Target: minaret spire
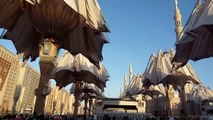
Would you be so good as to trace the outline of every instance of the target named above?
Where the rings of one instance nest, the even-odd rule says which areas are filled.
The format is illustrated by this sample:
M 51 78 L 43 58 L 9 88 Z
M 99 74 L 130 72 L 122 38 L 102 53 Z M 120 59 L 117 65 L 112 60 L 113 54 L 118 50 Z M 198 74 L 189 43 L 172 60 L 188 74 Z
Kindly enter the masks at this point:
M 124 77 L 124 92 L 127 86 L 127 75 L 125 70 Z
M 132 80 L 133 76 L 133 71 L 132 62 L 130 60 L 129 73 L 129 85 L 131 80 Z
M 175 4 L 175 16 L 174 14 L 175 25 L 176 39 L 176 41 L 178 41 L 180 37 L 181 33 L 183 29 L 182 24 L 182 18 L 178 5 L 178 1 L 176 0 L 174 0 Z
M 120 89 L 120 99 L 122 96 L 122 92 L 123 94 L 122 88 L 121 86 Z

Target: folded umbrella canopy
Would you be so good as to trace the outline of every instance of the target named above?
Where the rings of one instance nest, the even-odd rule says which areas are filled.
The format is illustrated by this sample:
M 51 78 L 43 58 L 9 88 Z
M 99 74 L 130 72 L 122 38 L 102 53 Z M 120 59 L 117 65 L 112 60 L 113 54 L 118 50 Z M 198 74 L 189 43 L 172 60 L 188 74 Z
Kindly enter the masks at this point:
M 8 29 L 3 38 L 12 40 L 17 50 L 17 54 L 22 54 L 24 59 L 31 58 L 31 61 L 35 60 L 39 54 L 39 43 L 48 38 L 54 39 L 55 44 L 59 44 L 59 47 L 68 50 L 71 54 L 76 54 L 80 53 L 87 57 L 90 61 L 98 65 L 97 63 L 102 60 L 101 49 L 102 51 L 103 44 L 107 42 L 102 32 L 108 32 L 109 30 L 106 26 L 106 24 L 99 6 L 96 0 L 85 0 L 83 1 L 75 0 L 72 1 L 68 0 L 8 0 L 0 0 L 0 18 L 1 16 L 0 24 L 0 28 L 4 28 Z
M 142 86 L 143 86 L 141 81 L 143 78 L 143 76 L 141 75 L 136 75 L 136 77 L 135 75 L 131 81 L 131 83 L 127 86 L 126 91 L 126 95 L 130 96 L 140 94 L 140 91 L 142 91 Z
M 156 85 L 160 83 L 173 85 L 173 87 L 177 89 L 179 87 L 177 86 L 182 86 L 186 84 L 189 81 L 191 81 L 196 84 L 200 84 L 200 80 L 199 79 L 190 65 L 188 64 L 185 66 L 181 68 L 176 70 L 172 70 L 172 65 L 171 61 L 173 57 L 174 53 L 174 52 L 171 48 L 171 51 L 162 53 L 161 50 L 159 50 L 158 55 L 156 59 L 152 64 L 150 67 L 152 68 L 150 69 L 149 67 L 147 70 L 144 77 L 145 79 L 149 79 L 151 83 L 151 84 Z
M 145 89 L 149 88 L 149 86 L 153 84 L 150 80 L 156 79 L 154 75 L 156 73 L 152 73 L 155 72 L 153 70 L 155 67 L 157 61 L 157 57 L 153 54 L 151 54 L 150 58 L 146 67 L 145 71 L 143 75 L 144 75 L 144 79 L 142 79 L 143 86 Z
M 100 63 L 100 70 L 85 57 L 81 54 L 78 54 L 74 56 L 67 51 L 65 51 L 64 55 L 58 60 L 56 68 L 55 67 L 51 74 L 51 78 L 55 79 L 57 84 L 60 88 L 65 86 L 71 83 L 74 83 L 80 81 L 88 83 L 92 83 L 98 87 L 102 90 L 104 89 L 106 82 L 108 79 L 109 75 L 103 64 Z
M 187 62 L 189 59 L 196 61 L 205 58 L 212 57 L 213 55 L 213 35 L 213 2 L 212 0 L 208 0 L 201 2 L 201 0 L 199 0 L 196 5 L 192 12 L 192 13 L 187 23 L 184 28 L 182 33 L 179 39 L 176 43 L 176 53 L 173 59 L 173 62 L 177 67 L 184 66 Z

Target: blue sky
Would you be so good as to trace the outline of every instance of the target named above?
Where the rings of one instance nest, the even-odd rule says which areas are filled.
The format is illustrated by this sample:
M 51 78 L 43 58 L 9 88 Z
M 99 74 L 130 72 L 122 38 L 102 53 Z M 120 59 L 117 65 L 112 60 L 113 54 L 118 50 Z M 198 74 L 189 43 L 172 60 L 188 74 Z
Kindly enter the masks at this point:
M 151 53 L 157 54 L 159 49 L 165 50 L 169 50 L 171 47 L 175 48 L 174 44 L 176 40 L 174 29 L 175 26 L 173 18 L 174 14 L 174 0 L 98 0 L 104 15 L 111 32 L 107 34 L 111 44 L 105 44 L 103 51 L 103 55 L 104 59 L 103 62 L 107 69 L 110 75 L 110 81 L 107 82 L 107 86 L 105 90 L 105 95 L 109 97 L 119 97 L 120 86 L 123 86 L 123 82 L 124 70 L 128 71 L 129 67 L 129 62 L 132 61 L 134 74 L 143 73 L 144 71 Z M 213 88 L 212 76 L 213 66 L 212 57 L 207 59 L 201 60 L 196 62 L 190 61 L 198 76 L 203 84 Z M 179 0 L 179 7 L 181 11 L 182 15 L 182 21 L 184 25 L 188 18 L 195 4 L 196 0 Z M 15 50 L 11 42 L 3 40 L 0 40 L 0 43 L 10 50 L 15 53 Z M 38 64 L 38 60 L 35 62 L 29 63 L 39 70 Z

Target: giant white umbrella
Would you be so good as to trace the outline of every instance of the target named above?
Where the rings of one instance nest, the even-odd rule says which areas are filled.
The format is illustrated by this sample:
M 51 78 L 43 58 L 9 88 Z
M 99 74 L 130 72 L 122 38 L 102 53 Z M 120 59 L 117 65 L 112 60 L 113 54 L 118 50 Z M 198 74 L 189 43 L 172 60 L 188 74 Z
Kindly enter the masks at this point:
M 188 20 L 187 24 L 186 24 L 182 33 L 182 34 L 179 39 L 176 43 L 176 53 L 173 59 L 173 61 L 178 67 L 183 66 L 187 63 L 188 60 L 191 60 L 196 61 L 205 58 L 212 57 L 213 55 L 213 44 L 212 40 L 213 36 L 212 37 L 213 31 L 213 2 L 212 0 L 208 0 L 204 1 L 198 0 L 198 1 L 193 10 L 191 15 Z
M 6 28 L 7 30 L 3 38 L 12 40 L 17 51 L 17 54 L 19 54 L 25 59 L 31 58 L 31 61 L 34 61 L 39 55 L 39 44 L 47 38 L 53 40 L 54 44 L 61 44 L 57 47 L 63 48 L 74 54 L 82 53 L 85 56 L 92 62 L 98 65 L 98 62 L 102 60 L 102 55 L 101 53 L 103 45 L 108 42 L 105 38 L 102 32 L 107 32 L 110 30 L 106 27 L 106 23 L 100 8 L 96 0 L 86 0 L 82 1 L 76 0 L 71 1 L 67 0 L 15 0 L 17 1 L 9 0 L 1 0 L 0 3 L 0 18 L 1 16 L 0 25 L 1 28 Z
M 67 85 L 71 83 L 74 83 L 71 89 L 72 91 L 75 95 L 75 105 L 74 103 L 75 108 L 74 112 L 76 116 L 77 114 L 78 103 L 80 95 L 80 94 L 85 93 L 92 93 L 101 94 L 104 89 L 106 82 L 108 79 L 109 75 L 104 66 L 102 65 L 104 64 L 100 64 L 100 70 L 85 57 L 81 54 L 73 55 L 71 54 L 67 51 L 65 51 L 65 52 L 61 58 L 57 61 L 57 65 L 54 69 L 51 74 L 51 78 L 55 79 L 56 81 L 57 86 L 59 86 L 59 88 L 65 87 Z
M 81 82 L 92 83 L 98 87 L 102 90 L 103 90 L 106 85 L 105 84 L 109 77 L 109 74 L 101 62 L 100 66 L 100 70 L 85 57 L 81 54 L 73 55 L 71 54 L 67 51 L 65 51 L 64 55 L 58 60 L 56 68 L 55 67 L 51 74 L 51 78 L 52 78 L 56 80 L 57 87 L 58 86 L 61 88 L 71 83 Z
M 0 3 L 0 28 L 5 28 L 6 32 L 3 36 L 4 39 L 8 39 L 12 41 L 16 49 L 18 54 L 22 57 L 24 61 L 31 59 L 33 62 L 39 55 L 41 59 L 39 63 L 40 64 L 41 74 L 39 85 L 37 92 L 36 106 L 35 111 L 39 114 L 44 114 L 45 98 L 47 97 L 41 94 L 45 84 L 49 82 L 49 75 L 54 67 L 54 63 L 57 56 L 57 51 L 62 48 L 67 50 L 71 53 L 75 55 L 80 53 L 87 57 L 94 64 L 99 67 L 99 63 L 102 59 L 102 47 L 107 41 L 104 36 L 102 32 L 109 32 L 101 10 L 96 0 L 71 0 L 19 0 L 1 0 Z
M 171 61 L 174 55 L 174 52 L 171 48 L 171 51 L 162 53 L 161 50 L 159 50 L 158 55 L 155 60 L 154 58 L 152 61 L 152 63 L 145 73 L 144 79 L 149 79 L 151 84 L 156 85 L 162 83 L 166 86 L 167 92 L 167 97 L 169 97 L 168 95 L 170 94 L 168 90 L 169 90 L 169 86 L 171 85 L 176 89 L 181 88 L 182 95 L 184 96 L 184 88 L 185 84 L 190 81 L 196 84 L 200 84 L 200 81 L 193 70 L 190 65 L 187 65 L 179 69 L 175 70 L 172 69 L 172 65 Z M 170 101 L 169 99 L 173 99 L 172 98 L 168 98 L 168 100 Z M 182 98 L 185 99 L 184 97 Z M 172 97 L 171 95 L 170 97 Z
M 184 84 L 186 80 L 190 80 L 194 82 L 195 83 L 199 84 L 200 82 L 200 80 L 199 79 L 190 65 L 185 66 L 185 67 L 175 70 L 172 69 L 172 65 L 171 60 L 173 58 L 174 52 L 171 48 L 171 50 L 170 52 L 166 52 L 162 53 L 161 50 L 159 50 L 157 58 L 152 60 L 152 64 L 148 67 L 151 67 L 146 69 L 144 78 L 147 79 L 149 79 L 152 84 L 156 85 L 160 83 L 167 84 L 172 84 L 173 86 L 177 85 L 176 82 L 182 84 Z

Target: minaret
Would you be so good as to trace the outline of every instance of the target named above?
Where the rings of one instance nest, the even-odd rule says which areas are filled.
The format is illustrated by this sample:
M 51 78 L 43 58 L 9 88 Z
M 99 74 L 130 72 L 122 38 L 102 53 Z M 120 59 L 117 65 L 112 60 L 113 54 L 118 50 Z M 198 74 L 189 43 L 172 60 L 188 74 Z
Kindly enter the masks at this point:
M 175 25 L 176 39 L 176 41 L 178 41 L 180 37 L 181 33 L 183 29 L 182 24 L 182 17 L 180 11 L 178 7 L 178 1 L 177 0 L 173 0 L 175 1 L 175 16 L 174 14 Z
M 124 92 L 127 86 L 127 75 L 125 70 L 124 77 Z
M 130 60 L 129 73 L 129 83 L 130 85 L 130 81 L 131 81 L 133 77 L 133 73 L 132 62 Z
M 122 88 L 121 86 L 120 89 L 120 99 L 122 96 L 122 92 L 123 94 Z

